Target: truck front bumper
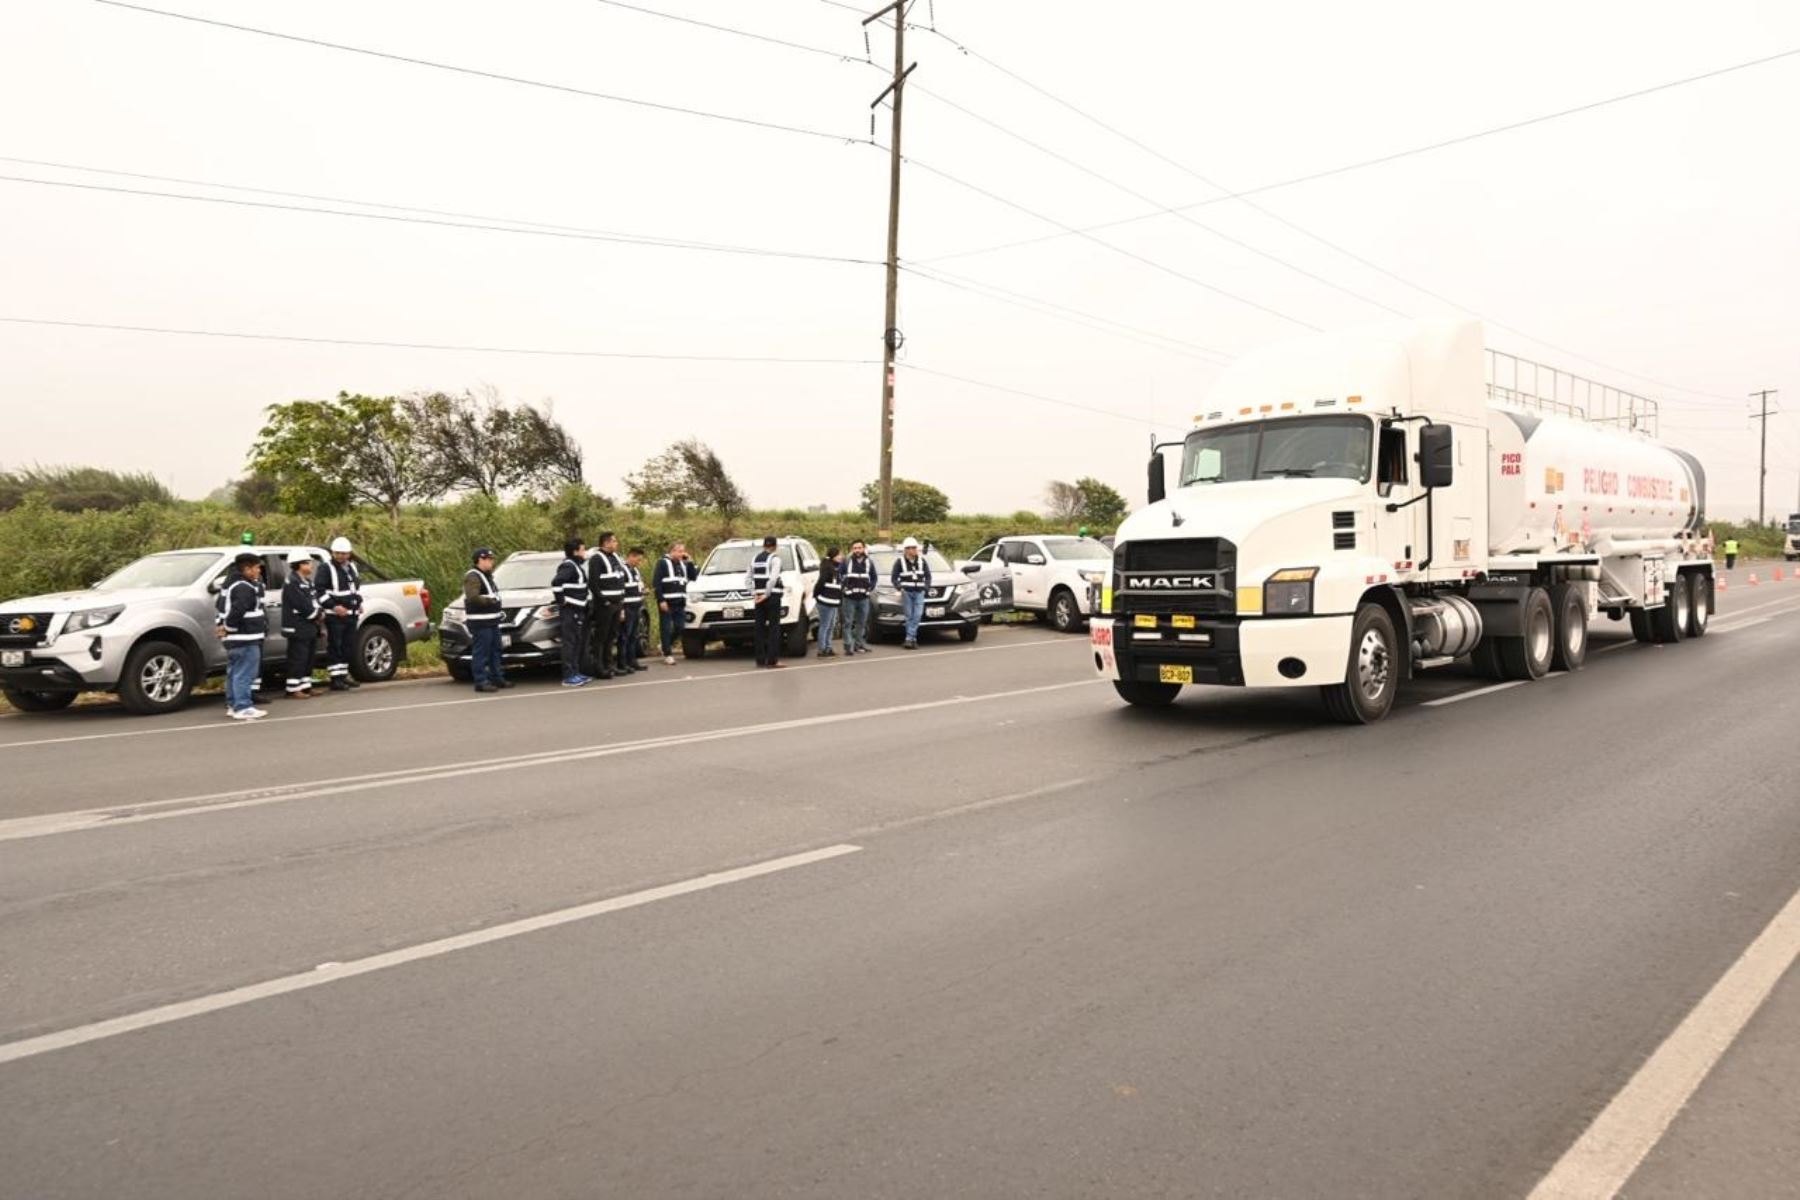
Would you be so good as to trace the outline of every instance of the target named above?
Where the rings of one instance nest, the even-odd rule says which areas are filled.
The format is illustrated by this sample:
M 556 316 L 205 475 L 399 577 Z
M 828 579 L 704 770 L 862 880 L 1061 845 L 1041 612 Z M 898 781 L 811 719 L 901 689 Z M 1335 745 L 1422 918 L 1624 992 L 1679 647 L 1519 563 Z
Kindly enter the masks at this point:
M 1163 681 L 1165 667 L 1185 669 L 1193 683 L 1253 687 L 1297 687 L 1342 683 L 1346 675 L 1351 615 L 1279 618 L 1196 618 L 1191 626 L 1175 627 L 1170 616 L 1161 615 L 1155 626 L 1139 625 L 1130 617 L 1096 618 L 1090 625 L 1090 641 L 1095 669 L 1104 677 L 1137 682 Z

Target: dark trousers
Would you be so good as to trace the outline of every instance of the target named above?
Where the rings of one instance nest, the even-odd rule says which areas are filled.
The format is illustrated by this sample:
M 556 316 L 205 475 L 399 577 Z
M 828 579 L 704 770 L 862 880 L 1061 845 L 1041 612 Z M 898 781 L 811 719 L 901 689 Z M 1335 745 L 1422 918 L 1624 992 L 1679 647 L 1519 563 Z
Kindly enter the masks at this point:
M 327 672 L 332 683 L 349 682 L 350 662 L 354 647 L 354 636 L 358 618 L 352 614 L 341 617 L 327 614 L 325 621 Z
M 672 657 L 675 643 L 685 625 L 685 602 L 668 602 L 668 611 L 660 614 L 660 639 L 663 657 Z
M 756 660 L 759 665 L 771 665 L 778 662 L 781 648 L 781 601 L 779 595 L 773 595 L 754 606 L 754 644 Z
M 590 668 L 587 673 L 606 677 L 612 674 L 620 619 L 623 606 L 619 601 L 607 601 L 597 604 L 592 615 L 589 642 Z
M 584 607 L 565 603 L 560 608 L 561 664 L 564 681 L 580 676 L 586 651 L 585 640 L 587 621 L 587 613 Z
M 472 636 L 471 669 L 473 681 L 476 685 L 497 685 L 503 680 L 503 668 L 501 654 L 501 630 L 499 621 L 470 621 L 469 628 Z
M 285 690 L 289 695 L 310 689 L 313 669 L 316 658 L 319 631 L 316 625 L 306 624 L 286 634 L 286 679 Z
M 624 605 L 619 623 L 618 644 L 618 656 L 621 667 L 634 667 L 639 665 L 639 632 L 645 615 L 642 604 Z
M 1727 569 L 1734 569 L 1738 555 L 1734 553 L 1727 553 L 1726 558 L 1726 563 Z

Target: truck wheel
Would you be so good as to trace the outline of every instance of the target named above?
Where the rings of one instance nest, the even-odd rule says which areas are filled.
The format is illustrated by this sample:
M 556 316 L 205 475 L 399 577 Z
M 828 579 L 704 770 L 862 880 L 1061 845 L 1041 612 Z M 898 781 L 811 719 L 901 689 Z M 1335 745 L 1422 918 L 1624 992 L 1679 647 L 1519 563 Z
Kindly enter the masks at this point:
M 400 664 L 406 657 L 405 648 L 398 635 L 386 626 L 377 624 L 365 624 L 356 632 L 351 662 L 351 670 L 357 680 L 364 682 L 383 682 L 393 678 Z
M 135 646 L 127 657 L 118 689 L 122 702 L 130 712 L 140 715 L 155 715 L 174 711 L 184 706 L 193 690 L 197 672 L 182 648 L 169 642 L 149 641 Z
M 1120 697 L 1131 705 L 1141 707 L 1166 707 L 1174 702 L 1184 685 L 1153 682 L 1114 680 L 1114 687 Z
M 1652 626 L 1651 614 L 1649 610 L 1643 609 L 1631 609 L 1628 614 L 1634 639 L 1640 643 L 1650 643 L 1656 640 Z
M 1678 574 L 1670 584 L 1668 596 L 1663 606 L 1650 612 L 1653 641 L 1665 644 L 1677 643 L 1685 638 L 1692 609 L 1692 599 L 1687 576 Z
M 1523 602 L 1521 616 L 1522 636 L 1495 639 L 1502 679 L 1528 681 L 1542 678 L 1551 668 L 1557 642 L 1555 612 L 1548 593 L 1543 588 L 1531 588 Z
M 1585 597 L 1578 584 L 1560 583 L 1550 588 L 1550 599 L 1555 618 L 1555 645 L 1552 658 L 1552 668 L 1565 672 L 1579 670 L 1584 663 L 1588 647 L 1588 617 Z
M 57 711 L 67 708 L 72 704 L 78 693 L 71 691 L 41 691 L 8 688 L 0 690 L 7 702 L 18 711 L 35 713 Z
M 805 658 L 808 652 L 809 642 L 808 636 L 809 626 L 805 620 L 801 619 L 789 625 L 784 625 L 781 631 L 783 656 L 793 658 Z
M 681 642 L 684 658 L 697 660 L 704 658 L 706 651 L 706 640 L 703 635 L 691 633 L 682 633 Z
M 453 659 L 446 661 L 447 672 L 453 680 L 459 683 L 470 683 L 474 680 L 471 663 Z
M 1051 596 L 1046 614 L 1049 624 L 1057 631 L 1063 633 L 1073 633 L 1079 630 L 1081 622 L 1081 615 L 1074 596 L 1068 589 L 1059 587 Z
M 1346 724 L 1369 724 L 1384 718 L 1392 708 L 1398 689 L 1400 662 L 1398 644 L 1392 619 L 1384 607 L 1376 603 L 1364 603 L 1358 610 L 1352 625 L 1350 650 L 1345 683 L 1320 687 L 1320 694 L 1331 718 Z
M 980 623 L 964 624 L 958 631 L 958 636 L 963 643 L 970 643 L 976 641 L 980 631 Z
M 1691 639 L 1701 637 L 1705 634 L 1713 607 L 1713 580 L 1708 572 L 1701 570 L 1689 574 L 1691 606 L 1686 632 Z

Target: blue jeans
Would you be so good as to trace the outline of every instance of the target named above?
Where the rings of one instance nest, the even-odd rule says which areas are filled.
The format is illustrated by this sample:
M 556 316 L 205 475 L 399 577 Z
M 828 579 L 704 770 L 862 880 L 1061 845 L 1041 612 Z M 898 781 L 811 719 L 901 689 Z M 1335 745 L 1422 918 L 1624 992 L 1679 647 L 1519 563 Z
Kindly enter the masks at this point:
M 228 710 L 235 712 L 253 707 L 253 686 L 260 674 L 262 642 L 227 643 L 228 666 L 225 691 Z
M 833 637 L 839 615 L 839 606 L 820 603 L 818 607 L 818 649 L 823 653 L 831 650 Z
M 916 643 L 925 607 L 926 595 L 924 591 L 902 591 L 901 595 L 905 627 L 905 641 Z
M 685 624 L 685 602 L 669 602 L 667 612 L 659 613 L 659 624 L 662 653 L 665 658 L 672 657 L 675 643 Z
M 646 618 L 642 604 L 628 604 L 623 608 L 620 623 L 618 649 L 618 661 L 623 666 L 636 666 L 639 662 L 639 634 L 642 623 Z
M 842 622 L 844 642 L 848 649 L 866 649 L 871 607 L 868 595 L 847 595 L 843 601 Z
M 501 654 L 501 630 L 498 621 L 470 621 L 469 626 L 472 642 L 471 672 L 474 683 L 478 686 L 485 684 L 497 685 L 502 681 L 503 673 Z

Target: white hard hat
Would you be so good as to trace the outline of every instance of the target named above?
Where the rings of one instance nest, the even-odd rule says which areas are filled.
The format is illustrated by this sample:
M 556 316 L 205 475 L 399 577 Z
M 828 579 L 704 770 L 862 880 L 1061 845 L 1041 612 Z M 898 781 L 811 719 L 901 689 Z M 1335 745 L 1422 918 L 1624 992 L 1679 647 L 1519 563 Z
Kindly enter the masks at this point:
M 907 536 L 902 543 L 902 549 L 913 548 L 915 549 L 920 548 L 920 543 L 913 536 Z
M 331 552 L 336 553 L 342 552 L 347 553 L 352 552 L 352 546 L 349 540 L 345 537 L 339 536 L 332 541 L 329 548 Z
M 286 557 L 287 563 L 291 566 L 296 566 L 313 561 L 311 555 L 304 551 L 292 551 Z

